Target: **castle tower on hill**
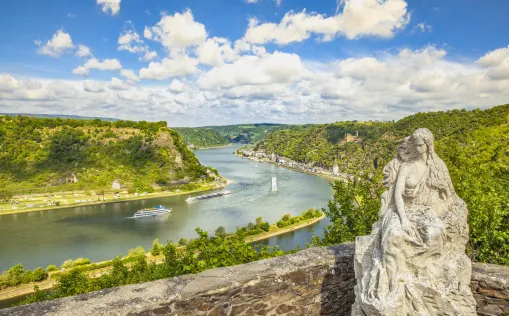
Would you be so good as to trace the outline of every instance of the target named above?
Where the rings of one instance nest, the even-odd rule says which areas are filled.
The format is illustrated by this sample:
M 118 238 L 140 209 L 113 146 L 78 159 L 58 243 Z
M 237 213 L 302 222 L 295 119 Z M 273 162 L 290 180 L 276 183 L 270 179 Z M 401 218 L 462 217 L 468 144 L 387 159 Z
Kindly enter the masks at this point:
M 356 142 L 356 143 L 361 141 L 362 139 L 359 137 L 358 130 L 355 131 L 355 136 L 351 135 L 350 133 L 346 133 L 344 139 L 339 143 L 344 144 L 350 142 Z

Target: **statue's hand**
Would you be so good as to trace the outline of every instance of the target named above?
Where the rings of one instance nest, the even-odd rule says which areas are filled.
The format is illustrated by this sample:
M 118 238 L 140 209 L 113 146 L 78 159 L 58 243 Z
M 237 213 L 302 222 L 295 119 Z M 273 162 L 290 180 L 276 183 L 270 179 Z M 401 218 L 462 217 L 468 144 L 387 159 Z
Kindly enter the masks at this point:
M 401 226 L 404 232 L 408 233 L 406 234 L 411 234 L 412 228 L 412 227 L 410 223 L 406 217 L 407 216 L 403 216 L 401 219 Z

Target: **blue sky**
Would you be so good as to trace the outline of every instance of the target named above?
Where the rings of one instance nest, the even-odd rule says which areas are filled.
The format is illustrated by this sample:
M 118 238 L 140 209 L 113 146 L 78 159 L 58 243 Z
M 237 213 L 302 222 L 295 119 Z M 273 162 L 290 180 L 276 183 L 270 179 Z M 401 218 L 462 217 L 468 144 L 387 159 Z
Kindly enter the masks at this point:
M 147 0 L 7 0 L 0 15 L 0 86 L 0 112 L 52 113 L 114 117 L 137 120 L 167 120 L 170 126 L 192 126 L 251 122 L 320 123 L 356 119 L 393 120 L 416 112 L 464 108 L 484 108 L 507 102 L 509 93 L 509 1 L 438 0 L 327 0 L 313 1 L 291 0 L 191 0 L 187 1 Z

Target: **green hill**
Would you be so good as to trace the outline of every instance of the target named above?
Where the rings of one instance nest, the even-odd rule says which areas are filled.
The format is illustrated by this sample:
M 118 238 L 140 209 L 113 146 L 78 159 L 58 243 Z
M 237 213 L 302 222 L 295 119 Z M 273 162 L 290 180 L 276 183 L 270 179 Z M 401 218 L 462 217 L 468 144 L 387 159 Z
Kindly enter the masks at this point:
M 0 120 L 0 187 L 19 193 L 42 190 L 67 190 L 101 188 L 111 188 L 113 180 L 118 180 L 124 186 L 137 191 L 150 191 L 153 186 L 166 186 L 177 180 L 189 182 L 203 178 L 210 180 L 206 168 L 201 165 L 193 153 L 188 149 L 180 135 L 174 130 L 167 128 L 164 121 L 152 123 L 143 121 L 137 122 L 119 120 L 115 122 L 96 120 L 55 119 L 27 117 L 21 116 L 17 117 L 3 116 Z
M 335 185 L 335 196 L 347 196 L 349 192 L 364 192 L 366 201 L 371 198 L 382 178 L 382 169 L 396 154 L 396 149 L 404 137 L 409 135 L 418 128 L 424 127 L 430 129 L 435 137 L 435 150 L 447 165 L 457 194 L 466 202 L 469 210 L 470 235 L 469 254 L 473 260 L 509 265 L 509 179 L 509 105 L 503 105 L 484 110 L 457 110 L 442 112 L 419 113 L 402 119 L 394 123 L 376 123 L 344 122 L 329 124 L 308 126 L 297 129 L 276 131 L 268 135 L 263 142 L 258 145 L 258 149 L 263 149 L 268 153 L 276 153 L 298 161 L 330 167 L 334 164 L 338 164 L 340 171 L 355 174 L 373 175 L 371 180 L 356 184 L 350 183 L 345 188 Z M 340 234 L 335 229 L 351 229 L 351 236 L 368 234 L 379 210 L 374 203 L 372 207 L 364 206 L 355 211 L 351 218 L 343 218 L 325 234 L 328 238 Z M 356 142 L 340 143 L 345 133 L 353 133 L 357 130 L 360 138 Z M 328 241 L 338 242 L 345 241 L 332 238 Z M 378 197 L 372 201 L 380 201 Z
M 195 148 L 204 147 L 209 147 L 226 145 L 230 143 L 226 138 L 221 135 L 216 131 L 212 129 L 206 128 L 175 128 L 182 136 L 187 144 Z
M 263 140 L 268 133 L 283 128 L 287 129 L 292 127 L 291 125 L 287 125 L 266 123 L 262 123 L 258 124 L 244 124 L 220 126 L 209 126 L 193 128 L 174 128 L 182 133 L 185 140 L 188 145 L 192 144 L 201 147 L 207 147 L 223 145 L 231 143 L 254 144 Z

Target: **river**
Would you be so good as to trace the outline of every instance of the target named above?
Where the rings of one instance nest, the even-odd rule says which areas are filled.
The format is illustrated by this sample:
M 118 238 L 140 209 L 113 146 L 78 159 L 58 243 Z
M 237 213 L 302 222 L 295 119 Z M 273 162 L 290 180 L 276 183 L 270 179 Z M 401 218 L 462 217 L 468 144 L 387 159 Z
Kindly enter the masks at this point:
M 323 208 L 332 196 L 332 191 L 328 180 L 319 177 L 282 168 L 271 164 L 255 162 L 237 157 L 231 153 L 237 148 L 231 147 L 197 151 L 196 155 L 204 165 L 216 168 L 222 176 L 232 181 L 226 189 L 233 191 L 231 195 L 188 203 L 185 203 L 186 195 L 81 207 L 6 215 L 0 217 L 0 271 L 4 271 L 19 262 L 27 269 L 33 269 L 39 266 L 44 268 L 50 264 L 61 265 L 64 260 L 85 257 L 94 262 L 111 259 L 117 255 L 125 255 L 131 247 L 142 246 L 148 251 L 154 239 L 158 238 L 160 242 L 172 241 L 176 242 L 181 238 L 191 238 L 198 237 L 194 228 L 199 227 L 212 234 L 218 226 L 224 226 L 227 231 L 235 231 L 236 226 L 244 226 L 261 216 L 270 223 L 274 223 L 286 213 L 297 215 L 310 207 Z M 258 243 L 274 246 L 279 245 L 282 250 L 293 249 L 299 244 L 302 248 L 313 235 L 313 229 L 320 233 L 329 220 L 326 219 L 312 226 Z M 129 219 L 135 211 L 144 207 L 150 207 L 161 204 L 173 209 L 170 215 L 155 218 L 137 219 Z M 278 179 L 278 192 L 271 192 L 271 179 L 274 175 Z M 195 193 L 190 196 L 200 195 L 204 193 Z

